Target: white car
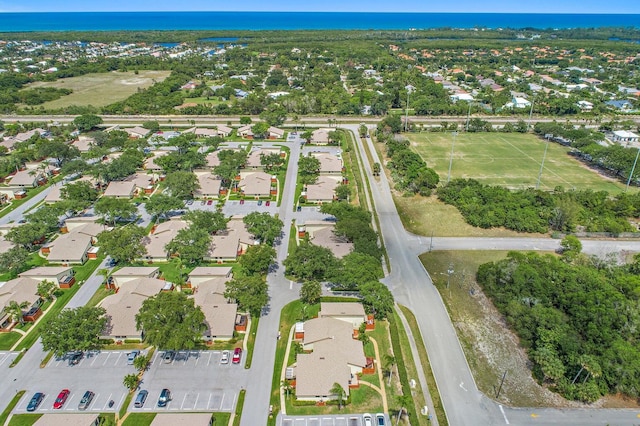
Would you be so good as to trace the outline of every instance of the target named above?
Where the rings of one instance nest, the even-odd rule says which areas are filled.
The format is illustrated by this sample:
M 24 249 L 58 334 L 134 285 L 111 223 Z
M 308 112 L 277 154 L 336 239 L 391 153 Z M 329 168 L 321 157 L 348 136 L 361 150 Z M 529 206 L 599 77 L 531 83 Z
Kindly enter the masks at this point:
M 228 364 L 229 362 L 230 357 L 230 353 L 228 350 L 224 350 L 223 352 L 222 350 L 222 355 L 220 361 L 221 364 Z
M 373 426 L 372 417 L 372 415 L 367 413 L 365 414 L 363 414 L 363 420 L 364 426 Z

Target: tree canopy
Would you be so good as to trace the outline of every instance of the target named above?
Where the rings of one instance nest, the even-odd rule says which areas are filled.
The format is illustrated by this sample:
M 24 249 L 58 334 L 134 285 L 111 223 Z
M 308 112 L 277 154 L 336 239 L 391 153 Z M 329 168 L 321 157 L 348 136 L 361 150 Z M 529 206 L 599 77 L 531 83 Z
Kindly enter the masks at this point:
M 136 259 L 143 257 L 146 252 L 144 245 L 142 244 L 142 240 L 146 234 L 145 229 L 134 225 L 129 225 L 100 233 L 98 236 L 98 242 L 102 252 L 114 259 L 117 262 L 129 263 Z
M 186 263 L 194 265 L 203 260 L 209 250 L 211 240 L 211 236 L 205 229 L 201 229 L 193 226 L 189 226 L 178 231 L 177 235 L 165 247 L 170 254 L 177 254 Z
M 240 308 L 250 312 L 252 316 L 259 317 L 263 307 L 267 305 L 269 299 L 268 294 L 268 285 L 262 276 L 258 275 L 252 275 L 248 276 L 243 276 L 235 277 L 226 284 L 226 289 L 224 296 L 230 299 L 235 299 L 238 303 Z
M 317 246 L 306 242 L 301 242 L 301 244 L 295 248 L 285 260 L 284 265 L 288 274 L 293 276 L 300 281 L 312 280 L 323 281 L 333 272 L 337 265 L 338 261 L 330 250 L 324 247 Z
M 83 306 L 73 309 L 65 309 L 52 318 L 48 318 L 43 324 L 41 339 L 44 350 L 53 352 L 55 356 L 60 357 L 68 352 L 75 351 L 84 351 L 97 349 L 101 346 L 99 337 L 105 330 L 107 324 L 107 320 L 104 308 L 96 307 Z
M 247 230 L 259 241 L 270 246 L 274 244 L 275 239 L 279 237 L 282 232 L 283 222 L 277 217 L 272 216 L 268 213 L 264 212 L 256 212 L 254 211 L 243 217 L 243 221 L 247 227 Z
M 164 350 L 184 350 L 197 348 L 202 340 L 203 332 L 207 329 L 204 323 L 205 317 L 200 307 L 195 305 L 193 299 L 189 298 L 183 292 L 161 292 L 156 295 L 145 300 L 136 317 L 136 327 L 144 332 L 146 342 Z

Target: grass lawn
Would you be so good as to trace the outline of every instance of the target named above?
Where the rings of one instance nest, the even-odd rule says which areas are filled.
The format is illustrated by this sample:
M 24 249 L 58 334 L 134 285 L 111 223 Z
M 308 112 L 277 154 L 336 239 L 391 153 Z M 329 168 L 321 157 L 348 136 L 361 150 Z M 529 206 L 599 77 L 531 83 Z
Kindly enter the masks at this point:
M 9 426 L 30 426 L 34 424 L 43 414 L 20 414 L 18 415 L 14 415 L 9 423 Z
M 57 182 L 60 178 L 56 176 L 50 179 L 46 185 L 36 187 L 36 188 L 27 189 L 27 197 L 22 199 L 13 199 L 10 204 L 7 204 L 4 208 L 0 210 L 0 217 L 2 217 L 18 208 L 21 205 L 50 186 L 55 182 Z
M 4 425 L 6 421 L 6 420 L 19 401 L 25 393 L 24 389 L 21 391 L 17 392 L 3 412 L 0 415 L 0 425 Z
M 247 352 L 245 362 L 245 368 L 247 369 L 251 367 L 252 360 L 254 353 L 255 341 L 260 317 L 251 318 L 251 325 L 248 331 L 249 334 L 247 338 Z
M 0 350 L 10 350 L 13 345 L 18 341 L 21 336 L 21 334 L 11 331 L 13 332 L 5 333 L 1 333 L 0 336 Z
M 456 207 L 444 203 L 438 200 L 436 196 L 424 197 L 417 195 L 405 196 L 394 191 L 392 196 L 405 229 L 417 235 L 440 237 L 444 236 L 461 237 L 530 237 L 541 236 L 537 234 L 520 233 L 503 228 L 495 228 L 485 229 L 472 226 L 466 223 Z M 427 251 L 428 247 L 424 246 Z
M 122 424 L 122 426 L 149 426 L 152 422 L 156 415 L 156 413 L 130 413 Z
M 233 424 L 234 426 L 238 426 L 240 425 L 243 408 L 246 394 L 246 390 L 242 389 L 239 394 L 237 404 L 236 403 L 235 415 Z
M 535 187 L 544 153 L 546 142 L 531 134 L 509 133 L 461 133 L 456 136 L 451 174 L 451 178 L 472 178 L 486 184 L 519 188 Z M 566 189 L 592 189 L 596 191 L 603 190 L 613 193 L 618 193 L 624 190 L 624 184 L 605 178 L 568 155 L 569 148 L 550 142 L 547 153 L 539 189 L 552 190 L 557 186 L 562 186 Z M 414 150 L 438 173 L 442 181 L 446 181 L 448 173 L 453 136 L 451 132 L 441 133 L 427 133 L 407 134 Z
M 83 265 L 73 267 L 76 278 L 76 283 L 71 289 L 61 290 L 61 294 L 57 297 L 54 304 L 45 315 L 48 316 L 54 316 L 58 314 L 78 290 L 80 287 L 79 283 L 85 281 L 93 272 L 97 268 L 104 258 L 104 254 L 96 259 L 90 260 Z M 46 321 L 42 318 L 38 323 L 29 330 L 28 334 L 15 349 L 17 350 L 28 349 L 39 337 L 41 328 Z
M 170 75 L 170 71 L 139 70 L 139 73 L 114 71 L 106 73 L 93 73 L 80 76 L 61 79 L 51 82 L 37 82 L 27 85 L 27 90 L 39 87 L 51 87 L 72 89 L 73 93 L 56 100 L 44 103 L 43 108 L 48 109 L 54 109 L 67 107 L 73 105 L 83 106 L 88 105 L 99 107 L 123 100 L 135 93 L 140 89 L 148 88 L 156 82 L 160 82 Z
M 418 331 L 419 331 L 417 322 L 413 312 L 406 307 L 400 305 L 400 309 L 405 317 L 413 334 L 418 350 L 421 364 L 426 377 L 427 385 L 430 394 L 434 405 L 435 413 L 439 423 L 444 426 L 448 424 L 444 409 L 430 363 L 422 337 Z
M 538 385 L 531 376 L 526 354 L 520 347 L 517 337 L 506 328 L 502 317 L 490 301 L 479 288 L 475 281 L 476 270 L 481 264 L 502 259 L 507 255 L 507 251 L 442 251 L 422 254 L 420 258 L 425 267 L 429 272 L 446 305 L 479 389 L 493 399 L 496 394 L 496 390 L 505 371 L 507 375 L 499 398 L 500 402 L 515 406 L 564 406 L 565 400 Z M 455 272 L 452 276 L 449 289 L 446 288 L 447 280 L 446 270 L 453 264 Z

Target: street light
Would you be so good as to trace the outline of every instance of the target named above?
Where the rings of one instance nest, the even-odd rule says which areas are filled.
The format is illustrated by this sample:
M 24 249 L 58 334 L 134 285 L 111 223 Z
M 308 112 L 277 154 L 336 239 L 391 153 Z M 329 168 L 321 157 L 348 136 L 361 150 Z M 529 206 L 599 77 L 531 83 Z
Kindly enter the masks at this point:
M 547 137 L 547 142 L 545 148 L 542 160 L 541 165 L 538 176 L 536 187 L 536 189 L 538 189 L 540 184 L 541 178 L 543 172 L 544 164 L 546 157 L 549 144 L 549 140 Z
M 411 85 L 407 85 L 406 87 L 407 91 L 407 98 L 405 112 L 405 132 L 407 132 L 408 126 L 408 116 L 409 100 L 409 96 L 412 90 L 412 86 Z
M 453 138 L 452 142 L 450 159 L 449 168 L 448 172 L 447 183 L 449 183 L 451 175 L 452 165 L 454 150 L 455 140 L 458 133 L 459 132 L 455 131 L 453 133 L 452 131 Z
M 454 272 L 453 266 L 454 265 L 450 264 L 448 269 L 447 272 L 448 277 L 447 284 L 447 288 L 449 288 L 450 284 L 450 280 L 451 276 Z

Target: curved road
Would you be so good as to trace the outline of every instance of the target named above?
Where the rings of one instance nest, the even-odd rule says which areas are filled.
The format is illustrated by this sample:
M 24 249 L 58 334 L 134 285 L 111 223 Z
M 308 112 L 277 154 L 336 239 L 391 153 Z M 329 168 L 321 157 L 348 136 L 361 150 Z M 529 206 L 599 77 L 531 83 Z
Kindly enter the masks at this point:
M 588 409 L 516 408 L 504 407 L 486 396 L 478 390 L 445 306 L 428 273 L 416 255 L 428 250 L 430 239 L 409 234 L 404 229 L 392 198 L 389 183 L 383 173 L 377 181 L 372 175 L 370 165 L 361 141 L 357 144 L 369 179 L 373 198 L 380 221 L 382 234 L 391 264 L 391 273 L 383 280 L 393 292 L 397 301 L 409 307 L 415 314 L 429 357 L 449 423 L 456 426 L 497 425 L 501 424 L 530 425 L 558 425 L 562 424 L 587 425 L 634 425 L 639 422 L 640 410 L 622 409 L 613 410 L 601 409 Z M 434 249 L 534 249 L 549 250 L 557 246 L 558 240 L 517 238 L 511 239 L 434 238 Z M 619 244 L 637 251 L 640 247 L 640 242 L 583 241 L 586 249 L 593 250 L 615 250 Z M 381 163 L 370 139 L 366 139 L 373 161 Z M 357 135 L 357 126 L 343 126 L 352 131 Z

